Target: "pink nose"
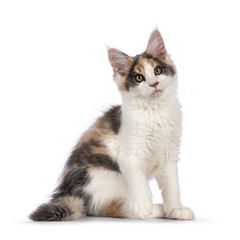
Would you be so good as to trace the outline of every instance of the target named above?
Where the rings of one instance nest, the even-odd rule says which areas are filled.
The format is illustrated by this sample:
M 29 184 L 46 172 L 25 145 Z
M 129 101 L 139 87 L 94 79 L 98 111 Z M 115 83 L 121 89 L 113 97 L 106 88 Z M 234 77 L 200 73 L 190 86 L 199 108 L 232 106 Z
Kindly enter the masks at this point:
M 156 88 L 158 86 L 159 82 L 155 82 L 154 84 L 151 84 L 148 86 Z

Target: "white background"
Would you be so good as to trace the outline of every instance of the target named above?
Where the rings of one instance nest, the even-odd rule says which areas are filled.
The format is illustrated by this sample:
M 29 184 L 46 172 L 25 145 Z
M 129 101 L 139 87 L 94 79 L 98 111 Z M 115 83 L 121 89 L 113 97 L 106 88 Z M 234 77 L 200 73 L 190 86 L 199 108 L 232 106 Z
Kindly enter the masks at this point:
M 140 237 L 150 239 L 216 239 L 220 237 L 231 239 L 239 239 L 240 189 L 239 165 L 240 120 L 239 109 L 240 97 L 239 58 L 240 54 L 239 11 L 238 1 L 174 1 L 168 0 L 102 1 L 53 1 L 49 0 L 33 1 L 9 1 L 0 1 L 0 149 L 1 233 L 1 239 L 94 239 L 136 239 Z M 128 220 L 89 218 L 75 222 L 47 223 L 35 223 L 28 220 L 27 216 L 38 205 L 47 200 L 56 183 L 65 162 L 78 138 L 108 106 L 121 103 L 120 95 L 112 79 L 112 70 L 108 62 L 105 44 L 118 48 L 131 56 L 145 51 L 150 32 L 157 26 L 162 34 L 168 51 L 176 63 L 179 76 L 179 95 L 183 108 L 183 135 L 179 167 L 182 201 L 184 205 L 192 208 L 196 215 L 196 221 L 148 220 Z M 154 202 L 162 200 L 153 181 Z

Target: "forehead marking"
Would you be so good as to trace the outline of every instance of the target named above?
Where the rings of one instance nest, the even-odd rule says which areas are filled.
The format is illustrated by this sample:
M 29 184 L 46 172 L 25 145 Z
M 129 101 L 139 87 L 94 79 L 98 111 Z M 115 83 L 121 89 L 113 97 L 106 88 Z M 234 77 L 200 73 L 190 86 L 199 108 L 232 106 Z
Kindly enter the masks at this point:
M 155 77 L 154 70 L 154 65 L 156 65 L 156 63 L 154 64 L 153 62 L 145 61 L 144 62 L 145 75 L 146 79 L 150 78 Z
M 157 65 L 156 61 L 152 60 L 154 59 L 148 58 L 144 58 L 144 61 L 149 64 L 153 67 L 155 67 Z
M 135 71 L 139 73 L 144 73 L 145 72 L 144 69 L 144 62 L 142 58 L 139 58 L 137 63 L 135 67 L 134 68 Z
M 135 67 L 134 68 L 135 71 L 139 73 L 143 73 L 142 74 L 146 73 L 146 66 L 149 70 L 150 65 L 153 68 L 157 66 L 157 64 L 155 60 L 146 58 L 144 57 L 140 57 L 138 60 L 138 61 Z

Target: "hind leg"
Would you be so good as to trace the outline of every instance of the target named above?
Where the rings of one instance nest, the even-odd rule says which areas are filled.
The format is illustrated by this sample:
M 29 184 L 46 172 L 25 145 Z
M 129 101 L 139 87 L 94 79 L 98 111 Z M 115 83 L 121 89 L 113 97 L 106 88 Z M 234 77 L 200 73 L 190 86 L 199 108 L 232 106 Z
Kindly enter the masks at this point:
M 103 169 L 92 169 L 90 176 L 91 180 L 85 189 L 85 192 L 91 196 L 91 201 L 89 207 L 89 214 L 95 216 L 109 217 L 118 218 L 140 218 L 134 214 L 131 207 L 131 206 L 127 184 L 121 173 L 116 172 Z M 144 218 L 160 218 L 165 216 L 162 205 L 160 204 L 154 204 L 152 210 L 151 214 Z
M 121 199 L 111 201 L 106 204 L 102 210 L 100 216 L 106 217 L 121 218 L 128 218 L 132 219 L 137 218 L 132 212 L 130 206 L 129 201 L 125 199 L 121 198 Z M 162 204 L 154 204 L 153 207 L 152 214 L 146 217 L 147 219 L 156 218 L 164 218 L 165 216 L 164 210 Z

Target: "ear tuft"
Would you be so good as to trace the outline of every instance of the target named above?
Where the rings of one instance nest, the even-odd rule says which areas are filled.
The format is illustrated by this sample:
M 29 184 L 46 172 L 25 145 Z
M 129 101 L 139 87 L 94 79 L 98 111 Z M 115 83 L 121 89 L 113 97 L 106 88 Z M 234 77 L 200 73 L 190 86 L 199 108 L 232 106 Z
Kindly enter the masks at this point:
M 163 39 L 158 29 L 156 28 L 151 34 L 149 38 L 149 39 L 146 52 L 150 55 L 157 59 L 164 60 L 166 59 L 167 53 Z
M 126 54 L 117 49 L 113 48 L 108 48 L 108 55 L 109 61 L 112 67 L 115 74 L 118 74 L 122 76 L 128 72 L 131 65 L 132 59 L 131 57 L 130 57 Z

